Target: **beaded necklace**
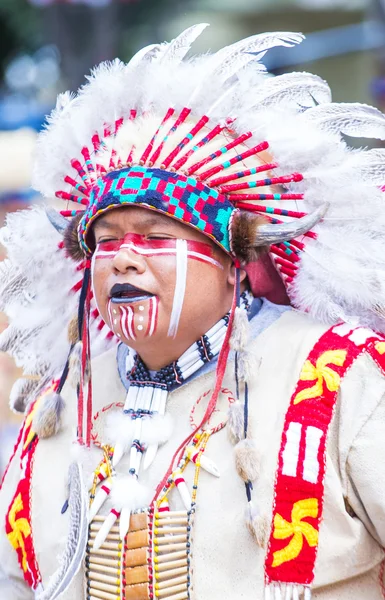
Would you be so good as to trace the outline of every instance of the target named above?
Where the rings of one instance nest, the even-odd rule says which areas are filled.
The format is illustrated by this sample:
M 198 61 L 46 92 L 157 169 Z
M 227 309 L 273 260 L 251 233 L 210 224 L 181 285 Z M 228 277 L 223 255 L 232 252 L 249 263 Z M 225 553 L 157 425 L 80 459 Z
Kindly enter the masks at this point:
M 141 467 L 146 470 L 154 460 L 158 448 L 157 444 L 151 444 L 146 448 L 140 441 L 143 417 L 155 415 L 164 415 L 169 391 L 175 385 L 182 385 L 184 381 L 217 356 L 223 344 L 229 320 L 229 312 L 218 322 L 205 334 L 188 348 L 177 361 L 172 362 L 155 373 L 151 374 L 140 357 L 136 356 L 134 365 L 129 374 L 130 386 L 128 391 L 124 408 L 124 413 L 130 415 L 136 424 L 130 457 L 130 473 L 137 476 Z M 123 456 L 127 447 L 126 440 L 117 439 L 114 448 L 113 466 L 116 466 Z M 241 306 L 248 312 L 252 301 L 252 295 L 246 290 L 241 296 Z M 143 464 L 141 458 L 144 453 Z
M 128 421 L 115 443 L 109 450 L 112 456 L 111 467 L 113 471 L 124 455 L 129 452 L 129 473 L 133 490 L 139 476 L 140 469 L 146 470 L 155 458 L 162 435 L 162 419 L 164 418 L 168 394 L 173 386 L 180 385 L 206 363 L 214 359 L 219 352 L 224 340 L 229 319 L 229 312 L 196 342 L 189 347 L 179 359 L 152 375 L 140 358 L 136 357 L 134 366 L 128 375 L 130 383 L 123 411 Z M 128 531 L 131 512 L 139 507 L 132 505 L 131 494 L 127 494 L 127 505 L 112 509 L 93 545 L 98 548 L 101 544 L 120 515 L 120 539 L 123 540 Z M 98 483 L 103 483 L 94 497 L 90 509 L 90 521 L 96 516 L 112 489 L 114 478 L 110 476 L 109 469 L 101 468 L 98 477 Z M 252 301 L 252 295 L 247 291 L 241 295 L 241 307 L 248 312 Z M 146 442 L 146 432 L 151 426 L 160 433 L 159 441 L 154 441 L 154 430 L 151 435 L 152 443 Z M 153 421 L 156 416 L 158 421 Z M 136 496 L 134 490 L 132 496 Z

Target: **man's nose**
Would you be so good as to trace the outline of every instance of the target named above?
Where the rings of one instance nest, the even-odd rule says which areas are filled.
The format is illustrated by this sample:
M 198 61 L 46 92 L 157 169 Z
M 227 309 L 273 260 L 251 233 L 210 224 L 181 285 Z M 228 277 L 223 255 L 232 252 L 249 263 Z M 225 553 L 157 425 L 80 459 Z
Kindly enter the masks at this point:
M 120 248 L 113 259 L 113 266 L 118 272 L 122 273 L 126 273 L 130 271 L 134 271 L 140 274 L 146 270 L 146 262 L 144 257 L 139 254 L 135 253 L 132 249 L 128 248 Z

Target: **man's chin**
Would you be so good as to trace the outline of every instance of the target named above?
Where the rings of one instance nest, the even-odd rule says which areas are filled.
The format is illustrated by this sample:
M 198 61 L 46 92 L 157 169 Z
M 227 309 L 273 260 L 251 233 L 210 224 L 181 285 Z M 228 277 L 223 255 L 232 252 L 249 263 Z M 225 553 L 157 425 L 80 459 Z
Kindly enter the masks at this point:
M 155 335 L 158 328 L 159 298 L 155 295 L 143 294 L 141 296 L 118 297 L 108 299 L 107 309 L 110 328 L 122 341 L 126 341 L 129 345 L 136 340 L 143 339 L 151 339 Z

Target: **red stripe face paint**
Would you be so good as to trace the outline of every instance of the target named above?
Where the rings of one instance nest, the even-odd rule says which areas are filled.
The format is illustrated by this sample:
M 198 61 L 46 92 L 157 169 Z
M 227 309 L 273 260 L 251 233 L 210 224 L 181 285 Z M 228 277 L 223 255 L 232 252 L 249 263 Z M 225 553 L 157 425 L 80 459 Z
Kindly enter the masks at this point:
M 148 338 L 152 336 L 156 330 L 158 318 L 158 308 L 159 302 L 158 298 L 155 296 L 149 300 L 149 312 L 147 329 L 145 334 Z M 144 306 L 139 306 L 139 312 L 142 308 L 144 311 Z
M 107 309 L 109 318 L 109 328 L 120 338 L 124 338 L 128 340 L 134 340 L 138 337 L 151 337 L 156 331 L 158 320 L 158 312 L 159 300 L 157 296 L 153 296 L 145 301 L 136 302 L 131 305 L 113 303 L 110 298 Z
M 120 322 L 123 335 L 127 339 L 135 340 L 136 336 L 135 337 L 134 320 L 134 312 L 132 306 L 119 306 L 120 311 L 121 315 L 121 322 Z
M 173 271 L 172 261 L 175 265 L 174 290 L 172 304 L 167 306 L 167 312 L 169 320 L 167 336 L 172 337 L 176 336 L 183 307 L 188 271 L 189 259 L 223 270 L 222 264 L 216 259 L 212 245 L 204 242 L 177 238 L 155 238 L 149 239 L 143 235 L 129 233 L 120 239 L 98 243 L 92 261 L 94 269 L 97 260 L 111 261 L 111 271 L 115 266 L 112 262 L 119 253 L 125 251 L 141 257 L 142 261 L 148 262 L 150 269 L 159 270 L 162 266 L 162 262 L 154 262 L 152 267 L 150 262 L 168 257 L 169 268 Z M 109 327 L 119 338 L 128 343 L 152 337 L 157 332 L 160 309 L 159 297 L 143 290 L 143 294 L 140 293 L 140 282 L 136 279 L 134 288 L 138 287 L 138 294 L 133 290 L 118 289 L 112 292 L 112 296 L 107 301 L 107 319 Z M 122 286 L 131 284 L 120 277 L 116 284 Z M 108 262 L 103 269 L 110 271 Z
M 168 255 L 176 255 L 177 239 L 173 238 L 167 239 L 149 239 L 142 235 L 129 233 L 122 239 L 112 241 L 100 242 L 97 246 L 95 253 L 95 260 L 106 259 L 113 259 L 121 249 L 126 249 L 136 254 L 149 258 Z M 190 240 L 186 240 L 187 246 L 187 254 L 188 258 L 211 264 L 216 267 L 223 269 L 223 267 L 213 256 L 213 250 L 211 245 L 201 242 Z

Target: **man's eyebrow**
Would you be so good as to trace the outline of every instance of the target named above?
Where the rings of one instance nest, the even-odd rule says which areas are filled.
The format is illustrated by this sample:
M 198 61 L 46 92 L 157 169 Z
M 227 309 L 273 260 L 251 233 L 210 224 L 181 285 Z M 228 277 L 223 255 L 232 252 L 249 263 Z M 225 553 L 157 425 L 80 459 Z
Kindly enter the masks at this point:
M 150 215 L 136 219 L 132 223 L 132 228 L 139 229 L 145 227 L 149 227 L 158 225 L 163 227 L 164 226 L 173 225 L 167 217 L 162 218 L 161 216 L 157 215 Z M 111 222 L 106 218 L 100 217 L 95 224 L 95 228 L 98 224 L 98 226 L 111 230 L 122 226 L 120 223 L 115 223 Z
M 112 223 L 111 224 L 108 220 L 104 219 L 101 217 L 96 221 L 95 226 L 96 228 L 97 226 L 102 227 L 108 229 L 114 229 L 118 226 L 116 224 Z

